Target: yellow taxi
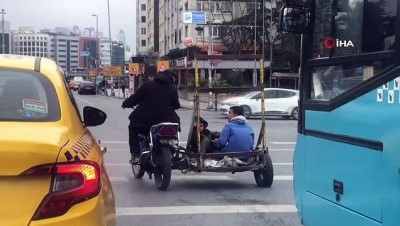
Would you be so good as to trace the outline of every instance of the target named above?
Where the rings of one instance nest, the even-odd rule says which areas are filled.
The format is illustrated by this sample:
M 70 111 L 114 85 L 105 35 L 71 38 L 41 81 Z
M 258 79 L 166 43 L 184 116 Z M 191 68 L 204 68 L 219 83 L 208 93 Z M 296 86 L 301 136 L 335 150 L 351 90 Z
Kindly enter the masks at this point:
M 87 128 L 103 124 L 107 116 L 103 111 L 89 106 L 84 107 L 82 117 L 62 71 L 53 60 L 44 58 L 15 55 L 0 55 L 0 225 L 13 226 L 27 225 L 32 226 L 47 226 L 51 225 L 64 226 L 112 226 L 116 224 L 115 201 L 110 181 L 105 169 L 103 157 L 104 151 Z

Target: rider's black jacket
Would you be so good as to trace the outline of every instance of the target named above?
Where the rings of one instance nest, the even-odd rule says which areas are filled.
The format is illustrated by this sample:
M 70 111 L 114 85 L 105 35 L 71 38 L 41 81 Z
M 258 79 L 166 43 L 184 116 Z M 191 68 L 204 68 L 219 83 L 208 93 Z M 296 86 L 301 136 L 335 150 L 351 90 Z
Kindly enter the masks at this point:
M 154 81 L 149 82 L 142 85 L 139 90 L 123 102 L 122 108 L 131 108 L 137 105 L 139 106 L 129 115 L 130 126 L 140 128 L 150 128 L 152 125 L 163 122 L 181 123 L 179 117 L 175 112 L 180 106 L 177 89 L 173 87 L 173 81 L 165 75 L 157 75 Z

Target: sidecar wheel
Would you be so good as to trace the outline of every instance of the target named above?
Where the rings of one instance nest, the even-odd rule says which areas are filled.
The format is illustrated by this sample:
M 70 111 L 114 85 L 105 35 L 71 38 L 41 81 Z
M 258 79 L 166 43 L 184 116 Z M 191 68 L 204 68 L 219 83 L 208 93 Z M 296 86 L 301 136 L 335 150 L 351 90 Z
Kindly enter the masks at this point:
M 268 153 L 266 156 L 266 164 L 267 162 L 266 168 L 264 168 L 254 171 L 254 177 L 256 181 L 257 186 L 262 187 L 271 187 L 273 180 L 274 175 L 272 162 L 271 158 Z
M 171 175 L 171 152 L 170 147 L 162 146 L 159 151 L 160 152 L 156 154 L 157 161 L 157 165 L 155 170 L 154 175 L 156 186 L 159 190 L 166 191 L 170 183 Z

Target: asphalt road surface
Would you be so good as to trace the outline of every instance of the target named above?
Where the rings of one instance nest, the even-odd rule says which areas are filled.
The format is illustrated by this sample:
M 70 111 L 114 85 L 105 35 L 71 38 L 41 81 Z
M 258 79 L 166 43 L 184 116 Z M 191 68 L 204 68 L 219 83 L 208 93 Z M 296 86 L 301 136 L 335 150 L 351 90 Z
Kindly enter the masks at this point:
M 227 225 L 232 226 L 255 225 L 272 226 L 300 226 L 293 196 L 293 186 L 292 159 L 295 143 L 297 122 L 292 120 L 272 119 L 267 119 L 267 143 L 274 166 L 274 182 L 271 188 L 257 188 L 252 171 L 234 174 L 226 173 L 193 173 L 183 174 L 177 170 L 173 171 L 171 182 L 168 190 L 164 192 L 156 189 L 154 180 L 149 180 L 146 174 L 142 180 L 134 179 L 131 168 L 128 162 L 130 157 L 128 147 L 128 116 L 132 110 L 124 110 L 120 107 L 123 100 L 110 97 L 74 94 L 80 109 L 88 105 L 99 108 L 106 112 L 108 116 L 107 120 L 102 126 L 90 128 L 93 133 L 109 151 L 105 155 L 106 168 L 111 179 L 116 200 L 117 214 L 117 225 L 122 226 L 172 225 L 179 226 Z M 202 117 L 208 121 L 210 130 L 221 130 L 226 121 L 225 117 L 214 111 L 202 111 Z M 185 147 L 192 113 L 192 109 L 181 109 L 177 111 L 181 118 L 182 127 L 181 138 L 181 145 Z M 261 119 L 250 119 L 249 121 L 258 136 L 261 124 Z

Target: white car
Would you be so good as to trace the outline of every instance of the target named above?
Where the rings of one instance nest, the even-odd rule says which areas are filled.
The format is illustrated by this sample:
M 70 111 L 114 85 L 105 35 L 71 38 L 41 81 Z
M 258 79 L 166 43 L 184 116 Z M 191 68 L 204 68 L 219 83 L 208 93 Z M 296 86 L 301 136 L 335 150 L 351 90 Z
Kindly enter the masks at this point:
M 299 91 L 297 90 L 278 88 L 265 88 L 265 112 L 266 116 L 281 116 L 285 118 L 292 118 L 296 120 L 298 119 L 298 107 Z M 227 115 L 231 106 L 242 106 L 244 110 L 244 116 L 247 118 L 251 116 L 261 115 L 261 91 L 253 91 L 240 96 L 229 98 L 223 101 L 220 109 L 221 113 Z

